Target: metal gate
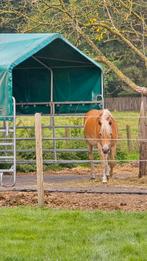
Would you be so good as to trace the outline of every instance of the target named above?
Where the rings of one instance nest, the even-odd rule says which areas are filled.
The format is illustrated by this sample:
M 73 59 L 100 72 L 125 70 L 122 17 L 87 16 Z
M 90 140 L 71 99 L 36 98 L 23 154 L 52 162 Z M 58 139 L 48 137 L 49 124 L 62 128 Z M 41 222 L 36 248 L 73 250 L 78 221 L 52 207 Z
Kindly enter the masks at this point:
M 16 181 L 16 106 L 15 99 L 13 96 L 13 116 L 0 116 L 2 121 L 1 122 L 0 132 L 1 136 L 0 139 L 0 185 L 3 186 L 14 186 Z M 6 176 L 6 180 L 5 178 L 4 176 Z

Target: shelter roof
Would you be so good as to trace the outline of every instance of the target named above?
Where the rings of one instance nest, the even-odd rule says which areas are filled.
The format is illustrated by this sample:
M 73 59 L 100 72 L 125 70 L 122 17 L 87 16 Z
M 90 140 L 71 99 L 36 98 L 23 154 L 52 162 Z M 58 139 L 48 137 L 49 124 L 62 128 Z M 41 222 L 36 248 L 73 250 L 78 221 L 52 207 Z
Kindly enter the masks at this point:
M 0 67 L 8 69 L 9 68 L 13 69 L 15 66 L 21 63 L 30 57 L 38 52 L 42 49 L 58 39 L 65 43 L 67 46 L 72 48 L 74 52 L 75 53 L 79 54 L 79 56 L 83 57 L 83 59 L 101 69 L 103 69 L 102 68 L 101 64 L 96 62 L 83 53 L 77 48 L 64 38 L 64 37 L 57 33 L 37 33 L 23 34 L 17 33 L 19 34 L 0 34 Z

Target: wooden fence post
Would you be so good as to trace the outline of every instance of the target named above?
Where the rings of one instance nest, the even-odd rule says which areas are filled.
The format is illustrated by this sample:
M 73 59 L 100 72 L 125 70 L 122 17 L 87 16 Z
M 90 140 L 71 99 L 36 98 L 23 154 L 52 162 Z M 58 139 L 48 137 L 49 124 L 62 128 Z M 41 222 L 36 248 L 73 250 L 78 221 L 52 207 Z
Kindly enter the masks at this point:
M 37 176 L 37 183 L 38 201 L 38 205 L 41 207 L 43 207 L 44 203 L 44 194 L 43 177 L 43 164 L 42 147 L 42 132 L 41 119 L 41 115 L 40 113 L 36 113 L 35 116 L 35 130 L 36 148 L 36 158 Z
M 69 128 L 65 128 L 65 138 L 68 138 L 70 137 L 70 129 Z M 66 140 L 66 144 L 68 144 L 68 139 Z
M 147 175 L 147 97 L 142 97 L 142 99 L 140 111 L 139 129 L 140 149 L 140 154 L 139 171 L 139 177 L 143 177 L 143 176 Z
M 132 146 L 131 135 L 131 129 L 129 125 L 127 123 L 126 128 L 127 139 L 128 151 L 130 152 L 132 150 Z

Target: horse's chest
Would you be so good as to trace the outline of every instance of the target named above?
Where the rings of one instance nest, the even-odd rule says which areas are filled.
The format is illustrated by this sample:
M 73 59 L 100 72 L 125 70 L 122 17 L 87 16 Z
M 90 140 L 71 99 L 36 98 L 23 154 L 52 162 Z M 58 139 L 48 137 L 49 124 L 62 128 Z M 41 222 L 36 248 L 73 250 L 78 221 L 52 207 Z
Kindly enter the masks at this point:
M 90 145 L 95 146 L 96 146 L 98 142 L 96 141 L 98 140 L 94 140 L 93 138 L 93 140 L 90 138 L 86 138 L 86 139 Z

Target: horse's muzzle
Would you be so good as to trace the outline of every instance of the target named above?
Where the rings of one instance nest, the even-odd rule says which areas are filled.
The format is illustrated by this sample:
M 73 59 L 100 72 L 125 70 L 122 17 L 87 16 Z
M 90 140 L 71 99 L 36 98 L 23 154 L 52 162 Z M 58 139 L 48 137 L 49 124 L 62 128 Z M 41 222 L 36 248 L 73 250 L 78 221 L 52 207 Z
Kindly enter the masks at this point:
M 110 149 L 108 145 L 104 145 L 102 149 L 102 150 L 104 154 L 108 154 L 110 151 Z

